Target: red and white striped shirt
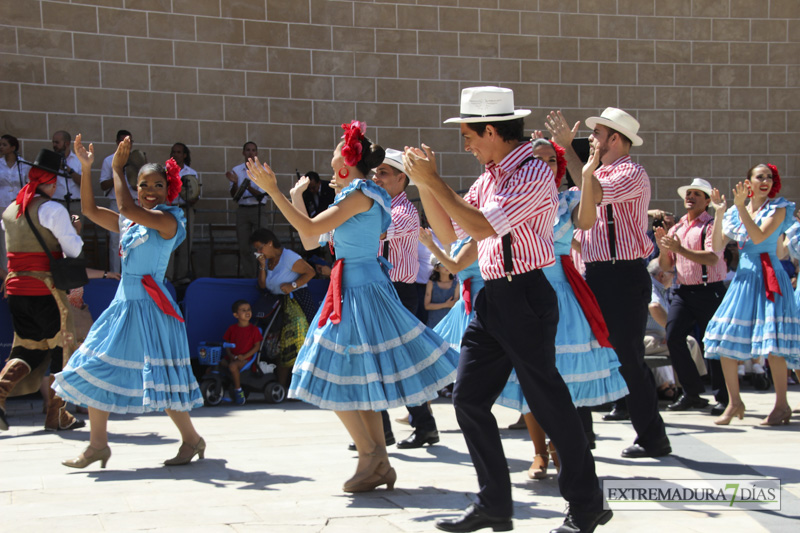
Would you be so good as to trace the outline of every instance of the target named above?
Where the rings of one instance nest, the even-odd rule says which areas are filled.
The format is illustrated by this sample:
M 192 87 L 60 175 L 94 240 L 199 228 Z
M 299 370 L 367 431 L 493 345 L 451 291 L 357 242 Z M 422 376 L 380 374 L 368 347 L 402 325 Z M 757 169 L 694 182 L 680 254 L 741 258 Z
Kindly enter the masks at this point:
M 696 251 L 704 250 L 713 252 L 712 241 L 714 218 L 708 212 L 704 212 L 690 223 L 688 219 L 688 215 L 684 215 L 677 224 L 670 229 L 668 233 L 671 236 L 677 235 L 681 243 L 685 248 Z M 677 283 L 681 285 L 698 285 L 703 283 L 702 276 L 702 265 L 688 259 L 684 256 L 669 252 L 669 257 L 675 262 L 677 273 Z M 708 277 L 707 283 L 723 281 L 727 273 L 726 262 L 722 259 L 724 250 L 715 253 L 720 258 L 715 265 L 706 267 Z M 701 239 L 704 225 L 706 227 L 705 248 L 701 248 Z
M 653 250 L 653 242 L 647 237 L 648 221 L 647 210 L 651 195 L 651 190 L 648 175 L 642 166 L 633 162 L 629 156 L 624 156 L 612 163 L 598 168 L 594 173 L 602 188 L 603 198 L 597 209 L 597 218 L 591 229 L 581 231 L 581 247 L 583 259 L 586 263 L 612 260 L 609 249 L 608 221 L 606 206 L 612 203 L 615 234 L 615 260 L 634 260 L 649 256 Z
M 496 235 L 478 241 L 479 263 L 482 277 L 486 280 L 498 279 L 506 276 L 503 261 L 502 236 L 511 232 L 511 244 L 513 259 L 513 274 L 520 274 L 555 264 L 553 244 L 553 229 L 557 206 L 557 190 L 552 172 L 546 164 L 539 160 L 531 160 L 520 168 L 521 163 L 533 155 L 531 142 L 524 142 L 507 155 L 499 164 L 489 163 L 485 171 L 470 188 L 465 198 L 468 203 L 480 209 L 494 230 Z M 468 234 L 454 224 L 458 238 L 464 238 Z
M 387 231 L 386 239 L 380 242 L 379 256 L 383 251 L 384 242 L 389 241 L 389 253 L 388 260 L 394 267 L 388 272 L 391 282 L 415 283 L 419 268 L 418 257 L 418 241 L 420 226 L 420 221 L 417 209 L 408 199 L 405 191 L 392 198 L 391 207 L 391 223 Z

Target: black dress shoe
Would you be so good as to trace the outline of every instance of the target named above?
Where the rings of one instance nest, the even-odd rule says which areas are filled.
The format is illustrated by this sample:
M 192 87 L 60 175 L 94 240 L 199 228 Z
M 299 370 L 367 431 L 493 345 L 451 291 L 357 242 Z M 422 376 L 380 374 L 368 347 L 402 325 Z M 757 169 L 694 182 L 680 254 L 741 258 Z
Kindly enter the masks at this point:
M 647 447 L 636 444 L 624 449 L 621 454 L 622 457 L 629 458 L 659 457 L 669 455 L 672 451 L 668 437 L 664 437 L 656 443 Z
M 426 444 L 431 445 L 438 443 L 440 439 L 437 430 L 428 431 L 424 432 L 416 429 L 409 437 L 397 443 L 397 448 L 402 449 L 407 449 L 420 448 Z
M 392 432 L 391 433 L 385 434 L 385 443 L 387 447 L 395 444 L 396 440 Z M 357 451 L 357 448 L 354 442 L 351 442 L 348 446 L 348 450 L 353 451 Z
M 607 414 L 602 417 L 604 421 L 614 421 L 629 420 L 630 418 L 629 411 L 621 409 L 615 406 L 611 412 Z
M 709 401 L 699 396 L 684 394 L 676 402 L 667 406 L 667 410 L 674 411 L 685 411 L 691 409 L 700 409 L 704 408 L 708 405 Z
M 471 532 L 490 527 L 496 532 L 509 531 L 513 530 L 513 524 L 510 517 L 503 518 L 493 517 L 486 514 L 478 508 L 476 504 L 471 504 L 459 517 L 451 519 L 441 519 L 436 522 L 436 528 L 444 531 L 461 533 L 464 532 Z
M 612 510 L 603 510 L 595 512 L 575 512 L 568 509 L 564 523 L 559 527 L 550 531 L 550 533 L 592 533 L 598 525 L 603 525 L 609 522 L 613 515 Z
M 719 402 L 712 406 L 710 413 L 713 416 L 721 416 L 727 407 L 727 404 L 720 402 Z

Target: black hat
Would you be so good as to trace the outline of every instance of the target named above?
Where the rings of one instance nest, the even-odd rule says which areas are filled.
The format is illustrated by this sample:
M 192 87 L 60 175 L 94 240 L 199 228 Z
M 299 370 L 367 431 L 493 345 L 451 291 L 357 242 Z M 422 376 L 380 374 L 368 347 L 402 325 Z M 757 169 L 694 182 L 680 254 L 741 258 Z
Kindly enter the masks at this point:
M 52 173 L 58 174 L 62 166 L 62 162 L 63 158 L 62 155 L 54 151 L 46 149 L 42 149 L 37 156 L 32 165 L 33 166 Z

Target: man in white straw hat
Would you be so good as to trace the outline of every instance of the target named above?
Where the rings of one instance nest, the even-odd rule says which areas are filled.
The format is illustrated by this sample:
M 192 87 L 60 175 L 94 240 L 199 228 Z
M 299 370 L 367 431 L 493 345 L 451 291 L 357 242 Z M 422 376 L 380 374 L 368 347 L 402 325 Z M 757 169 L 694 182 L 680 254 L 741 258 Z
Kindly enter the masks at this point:
M 620 370 L 629 389 L 628 408 L 632 424 L 637 433 L 635 443 L 622 451 L 622 456 L 630 458 L 665 456 L 672 451 L 658 407 L 658 400 L 653 376 L 644 361 L 644 342 L 652 284 L 643 259 L 652 253 L 654 245 L 647 235 L 648 225 L 647 210 L 651 195 L 649 177 L 642 166 L 632 161 L 629 153 L 632 146 L 640 146 L 644 141 L 638 136 L 639 122 L 623 110 L 609 107 L 598 117 L 589 117 L 584 123 L 593 130 L 589 138 L 593 149 L 599 151 L 602 166 L 594 171 L 592 185 L 598 204 L 596 221 L 589 230 L 580 230 L 581 253 L 586 266 L 586 281 L 595 295 L 607 324 L 610 340 L 620 360 Z
M 475 87 L 462 90 L 460 115 L 445 122 L 459 124 L 465 147 L 486 168 L 463 199 L 437 174 L 435 154 L 428 146 L 405 149 L 405 167 L 418 189 L 430 224 L 442 243 L 471 235 L 478 242 L 479 266 L 486 285 L 476 298 L 475 315 L 462 340 L 459 367 L 453 397 L 456 414 L 476 470 L 480 487 L 476 502 L 457 518 L 439 520 L 435 526 L 443 531 L 468 532 L 491 526 L 495 532 L 512 530 L 513 507 L 509 474 L 497 424 L 490 410 L 514 368 L 527 401 L 537 420 L 554 442 L 561 460 L 559 487 L 569 506 L 565 523 L 553 531 L 559 533 L 589 532 L 612 518 L 611 510 L 603 510 L 603 499 L 589 445 L 568 389 L 555 366 L 555 338 L 558 319 L 557 297 L 541 269 L 555 263 L 553 244 L 553 223 L 557 207 L 557 191 L 553 174 L 545 163 L 533 158 L 532 143 L 523 141 L 524 118 L 531 111 L 514 109 L 512 90 L 496 87 Z
M 667 318 L 666 336 L 673 367 L 683 388 L 683 394 L 678 401 L 668 406 L 668 410 L 681 411 L 705 407 L 709 402 L 699 396 L 706 390 L 686 343 L 686 337 L 693 332 L 696 325 L 703 332 L 723 298 L 725 291 L 724 281 L 727 271 L 725 262 L 722 258 L 723 250 L 715 253 L 712 247 L 712 231 L 714 219 L 707 211 L 713 189 L 707 180 L 696 178 L 690 184 L 678 188 L 678 194 L 683 199 L 687 213 L 666 233 L 663 228 L 657 228 L 655 234 L 660 251 L 659 264 L 664 271 L 676 267 L 678 288 L 674 291 Z M 709 359 L 713 387 L 717 390 L 715 412 L 721 414 L 728 402 L 727 393 L 719 360 Z

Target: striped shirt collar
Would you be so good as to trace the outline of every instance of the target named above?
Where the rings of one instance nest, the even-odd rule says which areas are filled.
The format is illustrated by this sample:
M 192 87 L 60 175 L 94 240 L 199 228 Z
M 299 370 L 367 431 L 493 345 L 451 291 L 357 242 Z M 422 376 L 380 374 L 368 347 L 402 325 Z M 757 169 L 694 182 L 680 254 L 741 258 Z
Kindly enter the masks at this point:
M 507 177 L 513 175 L 523 161 L 527 158 L 533 156 L 532 143 L 526 141 L 521 143 L 508 154 L 497 164 L 491 162 L 486 165 L 486 171 L 498 180 L 502 180 Z
M 391 201 L 391 207 L 393 208 L 401 204 L 408 202 L 407 195 L 405 191 L 402 191 L 402 192 L 395 196 Z

